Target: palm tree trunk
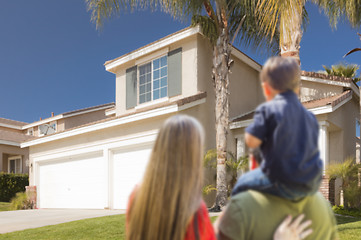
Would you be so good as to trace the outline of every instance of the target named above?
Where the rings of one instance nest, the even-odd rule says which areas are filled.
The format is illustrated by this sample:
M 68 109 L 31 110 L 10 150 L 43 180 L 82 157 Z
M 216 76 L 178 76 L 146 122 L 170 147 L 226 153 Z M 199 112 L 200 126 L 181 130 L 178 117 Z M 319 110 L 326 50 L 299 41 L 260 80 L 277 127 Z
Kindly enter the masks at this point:
M 296 59 L 300 64 L 300 58 L 299 53 L 300 47 L 300 43 L 303 33 L 301 28 L 302 18 L 302 6 L 292 6 L 283 14 L 281 15 L 280 24 L 280 48 L 282 57 L 291 57 Z M 291 3 L 295 1 L 290 1 Z
M 214 208 L 219 209 L 227 204 L 227 199 L 226 165 L 225 165 L 227 154 L 227 139 L 229 115 L 229 103 L 228 99 L 229 93 L 229 81 L 230 61 L 231 47 L 229 43 L 229 38 L 228 31 L 224 25 L 220 30 L 220 34 L 217 40 L 216 46 L 214 46 L 213 53 L 213 68 L 212 75 L 213 73 L 215 95 L 216 99 L 215 110 L 216 145 L 217 151 L 217 191 L 216 200 Z

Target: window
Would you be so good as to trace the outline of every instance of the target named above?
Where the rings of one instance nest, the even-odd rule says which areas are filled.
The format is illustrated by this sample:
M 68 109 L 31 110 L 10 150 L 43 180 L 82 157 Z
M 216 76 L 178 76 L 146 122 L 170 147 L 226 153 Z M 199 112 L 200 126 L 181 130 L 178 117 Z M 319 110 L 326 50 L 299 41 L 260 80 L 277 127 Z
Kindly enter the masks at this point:
M 8 169 L 9 173 L 22 173 L 22 157 L 20 156 L 16 156 L 12 157 L 9 157 L 8 160 Z
M 48 123 L 47 124 L 39 125 L 39 136 L 42 136 L 51 134 L 56 132 L 56 121 Z
M 163 56 L 139 67 L 139 104 L 166 97 L 168 96 L 168 62 L 167 56 Z

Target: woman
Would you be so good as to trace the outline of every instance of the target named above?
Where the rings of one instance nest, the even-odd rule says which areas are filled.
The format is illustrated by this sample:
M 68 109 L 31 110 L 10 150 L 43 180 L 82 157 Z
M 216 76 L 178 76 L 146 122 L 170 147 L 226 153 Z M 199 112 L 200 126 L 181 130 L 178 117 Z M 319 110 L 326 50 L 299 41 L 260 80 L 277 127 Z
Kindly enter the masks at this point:
M 195 239 L 216 239 L 208 214 L 205 204 L 202 199 L 201 191 L 203 176 L 203 168 L 202 164 L 204 137 L 203 128 L 197 120 L 191 117 L 183 115 L 176 115 L 165 121 L 158 134 L 142 183 L 135 189 L 130 197 L 127 215 L 127 239 L 136 240 L 172 240 Z

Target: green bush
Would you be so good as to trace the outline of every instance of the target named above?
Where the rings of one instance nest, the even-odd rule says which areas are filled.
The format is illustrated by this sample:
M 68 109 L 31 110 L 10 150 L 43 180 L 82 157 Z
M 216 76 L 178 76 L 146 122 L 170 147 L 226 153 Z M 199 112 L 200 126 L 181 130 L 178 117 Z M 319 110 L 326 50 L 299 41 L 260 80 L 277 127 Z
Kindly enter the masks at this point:
M 5 173 L 0 173 L 0 202 L 8 202 L 15 196 L 17 192 L 23 192 L 25 191 L 25 187 L 29 185 L 29 179 L 28 174 L 17 174 L 9 173 L 11 174 Z
M 332 208 L 335 213 L 338 214 L 351 216 L 356 217 L 361 217 L 361 210 L 356 209 L 352 208 L 354 209 L 346 209 L 342 206 L 333 206 Z
M 30 209 L 34 209 L 34 206 L 30 200 L 30 199 L 26 192 L 18 192 L 15 197 L 11 199 L 10 206 L 11 210 L 21 210 Z

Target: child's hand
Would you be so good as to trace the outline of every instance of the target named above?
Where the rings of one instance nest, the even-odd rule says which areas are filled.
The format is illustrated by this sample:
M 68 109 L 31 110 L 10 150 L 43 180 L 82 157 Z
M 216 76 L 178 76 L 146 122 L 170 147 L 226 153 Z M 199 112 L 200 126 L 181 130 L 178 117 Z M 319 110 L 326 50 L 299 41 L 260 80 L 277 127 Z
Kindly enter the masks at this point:
M 294 240 L 305 239 L 307 236 L 311 234 L 313 230 L 309 228 L 310 229 L 305 229 L 310 226 L 312 222 L 311 220 L 308 220 L 302 223 L 301 222 L 304 217 L 304 214 L 300 214 L 292 223 L 292 216 L 288 216 L 279 226 L 276 230 L 274 234 L 273 240 Z

